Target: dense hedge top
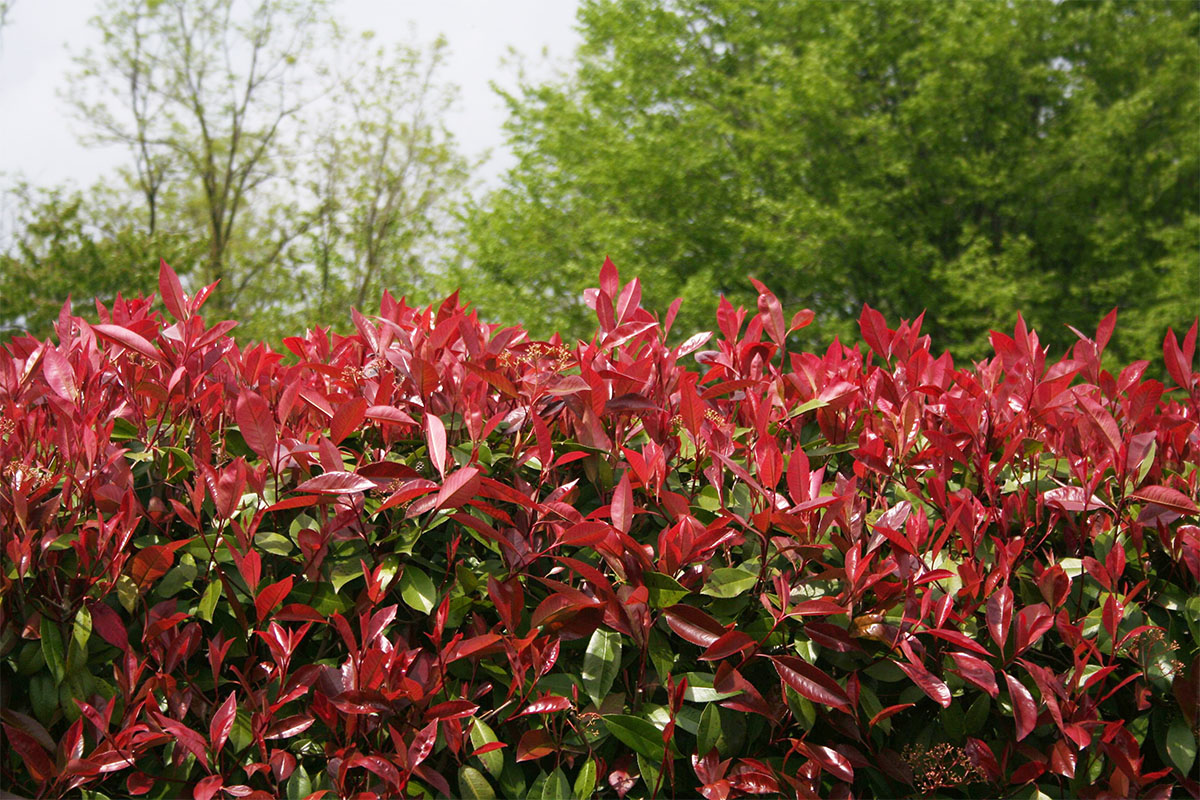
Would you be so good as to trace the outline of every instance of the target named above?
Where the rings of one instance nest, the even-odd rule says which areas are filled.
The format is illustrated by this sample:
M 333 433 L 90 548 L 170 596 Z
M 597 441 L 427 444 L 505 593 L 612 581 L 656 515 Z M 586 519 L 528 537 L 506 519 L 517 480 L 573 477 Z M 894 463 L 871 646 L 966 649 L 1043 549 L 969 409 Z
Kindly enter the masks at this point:
M 607 262 L 591 301 L 600 327 L 592 342 L 529 342 L 521 330 L 484 325 L 453 296 L 436 309 L 413 309 L 386 296 L 377 318 L 354 314 L 355 336 L 315 331 L 284 341 L 293 359 L 261 345 L 239 349 L 226 321 L 208 328 L 197 312 L 211 288 L 188 298 L 165 266 L 160 281 L 165 317 L 147 299 L 117 301 L 94 326 L 63 311 L 56 344 L 18 337 L 0 350 L 2 772 L 5 788 L 31 796 L 276 797 L 475 796 L 901 796 L 946 791 L 955 796 L 1168 796 L 1176 785 L 1195 795 L 1200 544 L 1197 524 L 1200 376 L 1192 368 L 1196 329 L 1163 345 L 1172 388 L 1144 376 L 1144 361 L 1110 375 L 1099 363 L 1116 314 L 1051 364 L 1031 331 L 992 335 L 996 356 L 967 370 L 932 354 L 918 322 L 893 329 L 868 308 L 860 320 L 866 348 L 835 343 L 822 355 L 789 350 L 790 336 L 812 318 L 802 311 L 787 322 L 777 299 L 761 285 L 757 314 L 721 306 L 715 347 L 706 333 L 669 346 L 673 307 L 662 323 L 641 307 L 638 281 L 623 284 Z

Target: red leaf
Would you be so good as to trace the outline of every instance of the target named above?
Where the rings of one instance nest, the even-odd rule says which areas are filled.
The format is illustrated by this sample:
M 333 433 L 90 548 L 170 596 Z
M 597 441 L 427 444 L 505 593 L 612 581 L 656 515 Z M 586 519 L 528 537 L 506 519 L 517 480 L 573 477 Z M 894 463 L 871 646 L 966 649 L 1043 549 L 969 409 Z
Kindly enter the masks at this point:
M 520 762 L 538 759 L 559 751 L 555 742 L 544 729 L 532 729 L 525 732 L 521 737 L 517 745 L 516 762 Z
M 986 662 L 972 655 L 960 652 L 952 652 L 951 656 L 954 660 L 960 674 L 966 679 L 978 686 L 990 695 L 993 699 L 998 697 L 999 690 L 995 678 L 994 670 Z
M 127 791 L 132 795 L 137 796 L 148 793 L 153 788 L 155 783 L 155 779 L 139 771 L 135 771 L 128 776 L 126 780 Z
M 1005 645 L 1011 623 L 1013 611 L 1013 594 L 1010 587 L 1004 586 L 989 597 L 986 606 L 986 618 L 988 629 L 993 640 L 1002 651 Z
M 1163 342 L 1163 350 L 1164 360 L 1169 374 L 1178 387 L 1191 391 L 1191 353 L 1185 354 L 1178 344 L 1177 338 L 1173 329 L 1168 329 L 1168 333 Z M 1194 324 L 1189 336 L 1194 336 L 1196 325 Z
M 157 363 L 160 359 L 160 355 L 156 348 L 142 336 L 119 325 L 105 324 L 96 324 L 91 326 L 92 330 L 101 338 L 120 345 L 128 349 L 138 353 Z
M 774 343 L 783 347 L 786 336 L 783 318 L 782 307 L 777 297 L 764 285 L 756 280 L 750 279 L 758 292 L 757 306 L 762 320 L 763 328 Z
M 74 369 L 69 361 L 56 348 L 48 347 L 43 352 L 42 367 L 47 385 L 60 397 L 74 403 L 78 398 L 78 390 L 76 384 Z
M 255 599 L 255 606 L 259 621 L 265 621 L 270 612 L 284 599 L 291 590 L 293 585 L 293 576 L 288 576 L 283 579 L 262 589 Z
M 308 729 L 316 721 L 313 717 L 305 714 L 301 714 L 288 717 L 274 722 L 269 726 L 264 734 L 264 739 L 276 739 L 289 738 L 297 735 Z
M 1170 487 L 1159 485 L 1151 485 L 1143 487 L 1132 494 L 1133 498 L 1169 509 L 1180 514 L 1195 515 L 1200 513 L 1200 508 L 1186 495 Z
M 613 526 L 624 534 L 629 532 L 633 515 L 633 503 L 632 492 L 628 472 L 625 472 L 614 491 L 610 512 Z
M 479 468 L 468 466 L 458 470 L 446 478 L 438 493 L 434 506 L 437 509 L 460 507 L 475 495 L 481 481 Z
M 391 787 L 398 787 L 400 783 L 399 772 L 391 762 L 381 756 L 356 754 L 346 762 L 346 768 L 362 767 L 382 779 Z M 379 795 L 374 793 L 362 793 L 354 796 L 363 800 L 378 800 Z
M 395 603 L 375 612 L 367 623 L 366 630 L 362 631 L 364 642 L 374 642 L 383 632 L 386 628 L 396 618 L 398 607 Z
M 432 481 L 422 478 L 416 478 L 403 482 L 401 486 L 380 505 L 375 513 L 380 513 L 386 510 L 431 493 L 440 487 Z
M 407 751 L 409 768 L 414 768 L 426 759 L 432 751 L 437 738 L 438 724 L 436 721 L 428 724 L 415 736 Z
M 664 610 L 664 615 L 669 626 L 675 633 L 688 642 L 707 648 L 726 633 L 726 628 L 702 610 L 692 606 L 678 604 Z
M 24 767 L 28 769 L 35 779 L 41 782 L 47 781 L 56 775 L 55 765 L 49 754 L 33 737 L 21 730 L 11 726 L 7 723 L 2 723 L 3 729 L 7 736 L 12 747 L 20 757 Z
M 961 632 L 947 629 L 940 629 L 932 628 L 920 632 L 937 637 L 956 645 L 972 651 L 982 656 L 989 657 L 992 655 L 987 649 L 972 639 Z
M 425 424 L 425 435 L 430 459 L 441 476 L 445 478 L 447 440 L 445 426 L 439 417 L 427 411 L 424 416 Z
M 264 459 L 270 461 L 274 453 L 277 437 L 275 422 L 270 408 L 267 402 L 261 395 L 249 390 L 243 390 L 238 399 L 235 411 L 235 417 L 243 437 L 251 450 Z
M 559 544 L 583 547 L 588 546 L 593 546 L 607 538 L 613 527 L 607 523 L 596 521 L 585 521 L 573 525 L 562 533 L 559 540 Z
M 338 406 L 330 425 L 330 438 L 334 444 L 338 444 L 362 425 L 366 415 L 367 401 L 360 396 Z
M 754 646 L 756 642 L 753 638 L 744 632 L 735 629 L 727 632 L 712 643 L 700 657 L 703 660 L 712 661 L 724 658 Z
M 209 743 L 214 753 L 219 753 L 231 732 L 236 716 L 236 700 L 235 693 L 231 692 L 225 702 L 216 710 L 210 722 L 209 733 Z
M 863 338 L 871 349 L 883 360 L 889 359 L 891 354 L 892 335 L 881 313 L 864 305 L 859 322 Z
M 1011 675 L 1005 674 L 1005 679 L 1014 710 L 1017 737 L 1017 741 L 1021 741 L 1032 731 L 1036 724 L 1037 715 L 1036 706 L 1032 696 L 1028 689 L 1018 680 Z
M 830 677 L 814 666 L 795 656 L 772 656 L 771 659 L 781 679 L 802 696 L 811 701 L 841 710 L 848 714 L 853 714 L 853 707 L 843 689 Z
M 1022 609 L 1017 616 L 1017 644 L 1016 655 L 1032 646 L 1048 631 L 1053 627 L 1053 615 L 1048 606 L 1042 602 Z M 1112 550 L 1123 550 L 1119 545 Z
M 610 257 L 606 255 L 600 273 L 600 289 L 611 299 L 617 296 L 620 288 L 619 276 L 618 271 Z
M 233 555 L 240 574 L 252 596 L 256 596 L 258 584 L 261 578 L 261 558 L 257 551 L 251 550 L 244 556 L 235 551 Z
M 186 320 L 191 317 L 182 287 L 177 275 L 166 262 L 164 258 L 160 260 L 159 289 L 164 305 L 174 318 L 178 320 Z
M 375 483 L 354 473 L 341 471 L 335 471 L 325 473 L 305 481 L 296 487 L 296 491 L 317 494 L 340 495 L 368 491 L 376 487 Z
M 417 421 L 407 413 L 398 408 L 384 405 L 375 405 L 367 408 L 365 412 L 365 417 L 376 421 L 407 425 L 418 425 Z
M 821 766 L 821 768 L 840 780 L 850 783 L 854 778 L 854 770 L 848 759 L 837 751 L 825 746 L 801 742 L 796 745 L 798 750 Z
M 932 699 L 944 708 L 949 707 L 952 701 L 950 690 L 946 684 L 931 673 L 923 665 L 902 661 L 893 660 L 893 662 L 905 672 L 914 683 Z
M 814 312 L 809 309 L 802 309 L 793 316 L 788 332 L 790 333 L 796 330 L 801 329 L 809 325 L 813 320 L 815 316 Z
M 869 722 L 869 727 L 873 727 L 879 722 L 915 705 L 914 703 L 903 703 L 887 707 L 883 709 L 873 716 Z
M 223 787 L 223 778 L 219 775 L 210 775 L 200 780 L 193 789 L 193 796 L 194 800 L 210 800 Z
M 518 717 L 531 714 L 541 714 L 554 713 L 566 710 L 571 707 L 571 703 L 569 699 L 565 697 L 553 695 L 545 695 L 527 706 L 522 710 L 513 716 Z
M 110 607 L 99 601 L 90 601 L 88 606 L 92 619 L 93 629 L 107 642 L 123 651 L 127 651 L 129 647 L 127 630 L 119 615 Z
M 458 719 L 471 716 L 478 710 L 479 706 L 468 700 L 453 700 L 440 703 L 426 710 L 424 716 L 425 720 L 439 720 Z
M 166 574 L 173 564 L 174 552 L 189 543 L 191 539 L 160 545 L 153 545 L 138 552 L 133 558 L 130 563 L 128 574 L 139 589 L 144 589 L 159 578 Z
M 204 768 L 208 769 L 209 762 L 206 750 L 206 742 L 204 738 L 193 730 L 182 724 L 160 713 L 153 712 L 153 717 L 164 730 L 168 733 L 185 749 L 194 755 Z
M 1092 511 L 1108 508 L 1101 499 L 1094 495 L 1088 496 L 1082 488 L 1073 486 L 1050 489 L 1043 493 L 1042 498 L 1047 503 L 1069 512 Z
M 827 616 L 847 613 L 847 609 L 830 600 L 819 598 L 798 603 L 789 609 L 789 615 L 796 616 Z

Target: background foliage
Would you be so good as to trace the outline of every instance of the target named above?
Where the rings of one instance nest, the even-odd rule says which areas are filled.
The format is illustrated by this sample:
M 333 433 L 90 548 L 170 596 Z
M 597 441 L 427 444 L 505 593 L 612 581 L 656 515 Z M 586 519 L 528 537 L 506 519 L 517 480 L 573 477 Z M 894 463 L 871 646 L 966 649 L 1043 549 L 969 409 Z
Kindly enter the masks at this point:
M 500 189 L 482 200 L 471 222 L 465 281 L 500 290 L 475 292 L 483 308 L 541 331 L 585 331 L 589 314 L 578 297 L 603 251 L 648 282 L 651 306 L 662 309 L 678 294 L 686 298 L 682 326 L 702 328 L 721 294 L 747 302 L 746 273 L 769 283 L 788 300 L 818 311 L 818 341 L 850 333 L 864 301 L 891 316 L 925 315 L 925 329 L 960 357 L 986 354 L 989 329 L 1011 329 L 1018 309 L 1059 349 L 1074 340 L 1064 323 L 1085 326 L 1119 303 L 1125 324 L 1111 348 L 1121 358 L 1152 356 L 1167 324 L 1184 325 L 1196 312 L 1200 289 L 1200 83 L 1199 15 L 1193 2 L 924 2 L 816 3 L 775 0 L 588 0 L 579 13 L 584 42 L 574 69 L 559 82 L 524 86 L 509 95 L 509 136 L 520 160 Z
M 148 299 L 119 300 L 93 324 L 65 314 L 55 322 L 59 344 L 19 336 L 0 347 L 0 767 L 5 788 L 32 797 L 474 797 L 903 797 L 1170 797 L 1177 788 L 1194 796 L 1200 678 L 1199 373 L 1194 369 L 1197 326 L 1162 343 L 1167 384 L 1145 376 L 1146 361 L 1108 372 L 1100 364 L 1116 314 L 1055 361 L 1022 321 L 971 369 L 934 354 L 919 325 L 862 312 L 862 342 L 813 353 L 789 350 L 788 334 L 812 322 L 758 283 L 756 313 L 721 304 L 716 338 L 667 339 L 678 304 L 661 321 L 641 306 L 641 287 L 606 264 L 590 296 L 600 326 L 589 342 L 531 341 L 523 330 L 485 325 L 455 297 L 420 310 L 386 296 L 377 317 L 354 316 L 351 336 L 318 331 L 284 339 L 290 356 L 231 340 L 232 321 L 209 324 L 198 314 L 212 287 L 188 296 L 165 264 L 159 277 L 165 316 Z

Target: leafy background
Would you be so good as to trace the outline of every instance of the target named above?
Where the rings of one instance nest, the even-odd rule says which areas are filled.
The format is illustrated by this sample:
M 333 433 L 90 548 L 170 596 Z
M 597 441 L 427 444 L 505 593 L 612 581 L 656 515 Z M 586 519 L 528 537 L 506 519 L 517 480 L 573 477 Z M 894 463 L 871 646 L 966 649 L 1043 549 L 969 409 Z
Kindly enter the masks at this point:
M 864 302 L 893 319 L 924 317 L 924 330 L 959 359 L 990 356 L 990 330 L 1013 330 L 1018 310 L 1057 354 L 1116 305 L 1123 319 L 1107 349 L 1109 369 L 1143 358 L 1162 380 L 1157 354 L 1168 327 L 1185 330 L 1200 308 L 1200 13 L 1194 3 L 1166 0 L 981 3 L 964 0 L 885 0 L 845 3 L 792 0 L 584 0 L 577 11 L 581 46 L 559 77 L 543 81 L 512 73 L 498 80 L 509 111 L 505 137 L 516 162 L 498 181 L 472 187 L 482 168 L 464 157 L 445 116 L 455 94 L 445 77 L 445 53 L 460 42 L 409 43 L 392 50 L 338 28 L 338 5 L 284 0 L 103 1 L 92 27 L 107 37 L 63 81 L 86 140 L 125 148 L 124 167 L 93 187 L 8 183 L 0 261 L 0 331 L 47 336 L 68 293 L 83 302 L 77 312 L 96 320 L 89 298 L 153 292 L 160 256 L 177 268 L 190 291 L 222 278 L 213 306 L 243 323 L 236 336 L 279 342 L 309 325 L 349 330 L 346 307 L 373 307 L 385 288 L 425 304 L 463 285 L 486 321 L 523 325 L 537 337 L 590 335 L 593 316 L 581 297 L 606 252 L 647 286 L 646 306 L 663 315 L 676 296 L 687 300 L 675 325 L 690 334 L 709 328 L 719 296 L 753 306 L 747 273 L 770 284 L 788 306 L 813 308 L 812 348 L 853 339 Z M 19 36 L 20 2 L 7 33 Z

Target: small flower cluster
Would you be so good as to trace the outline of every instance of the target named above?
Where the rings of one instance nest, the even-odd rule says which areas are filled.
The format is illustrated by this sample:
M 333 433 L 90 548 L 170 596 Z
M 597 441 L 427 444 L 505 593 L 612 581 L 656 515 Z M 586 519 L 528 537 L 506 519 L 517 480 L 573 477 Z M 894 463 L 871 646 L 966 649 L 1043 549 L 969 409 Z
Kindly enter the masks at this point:
M 923 793 L 927 794 L 939 788 L 952 788 L 967 784 L 986 780 L 986 776 L 980 768 L 973 763 L 963 748 L 946 743 L 941 743 L 927 747 L 918 745 L 907 745 L 901 755 L 913 772 L 915 785 Z
M 0 475 L 17 489 L 23 492 L 31 492 L 37 490 L 53 478 L 53 473 L 49 470 L 36 464 L 28 464 L 13 460 L 5 465 Z
M 522 364 L 533 365 L 543 358 L 551 358 L 556 361 L 551 367 L 552 371 L 559 372 L 569 367 L 573 359 L 573 353 L 563 345 L 548 345 L 536 342 L 528 346 L 524 352 L 518 353 L 510 349 L 501 353 L 498 359 L 500 366 L 507 368 L 518 366 Z
M 1143 670 L 1148 669 L 1152 661 L 1158 660 L 1168 665 L 1169 669 L 1163 670 L 1165 677 L 1171 677 L 1183 670 L 1184 666 L 1178 659 L 1171 657 L 1165 657 L 1166 653 L 1177 651 L 1180 647 L 1177 641 L 1166 641 L 1166 636 L 1163 630 L 1158 628 L 1153 628 L 1140 633 L 1129 647 L 1129 656 L 1143 666 Z

